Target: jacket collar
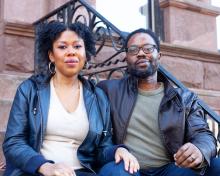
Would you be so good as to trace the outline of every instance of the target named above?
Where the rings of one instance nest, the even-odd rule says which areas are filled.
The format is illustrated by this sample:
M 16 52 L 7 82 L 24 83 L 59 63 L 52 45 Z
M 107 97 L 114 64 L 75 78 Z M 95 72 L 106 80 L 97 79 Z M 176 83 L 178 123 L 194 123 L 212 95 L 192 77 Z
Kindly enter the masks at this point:
M 166 97 L 169 99 L 171 99 L 178 94 L 177 90 L 176 90 L 168 79 L 160 72 L 158 72 L 158 82 L 163 82 L 165 90 L 164 88 L 165 93 L 164 91 Z
M 52 76 L 40 75 L 34 75 L 30 77 L 30 79 L 36 87 L 37 92 L 37 96 L 36 94 L 38 100 L 42 117 L 41 116 L 42 124 L 42 134 L 45 134 L 47 123 L 47 119 L 49 110 L 50 92 L 50 80 Z M 83 96 L 85 105 L 87 112 L 88 115 L 90 110 L 92 104 L 93 98 L 93 93 L 95 90 L 95 86 L 93 82 L 87 80 L 80 75 L 79 76 L 79 80 L 82 82 L 83 86 Z

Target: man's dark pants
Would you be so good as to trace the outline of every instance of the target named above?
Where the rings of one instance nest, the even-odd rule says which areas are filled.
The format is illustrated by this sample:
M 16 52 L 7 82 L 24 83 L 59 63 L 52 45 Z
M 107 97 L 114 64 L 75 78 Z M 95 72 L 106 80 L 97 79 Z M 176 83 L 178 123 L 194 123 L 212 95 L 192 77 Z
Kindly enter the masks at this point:
M 201 175 L 195 172 L 190 169 L 182 168 L 177 167 L 174 163 L 171 163 L 161 167 L 152 169 L 145 170 L 141 170 L 137 173 L 133 174 L 130 174 L 122 168 L 124 168 L 124 164 L 125 163 L 121 162 L 118 164 L 114 164 L 116 163 L 112 162 L 107 164 L 100 170 L 99 175 L 100 176 L 197 176 Z M 214 158 L 211 160 L 211 164 L 209 168 L 208 166 L 204 175 L 205 176 L 220 176 L 220 158 Z M 110 174 L 109 172 L 110 170 Z

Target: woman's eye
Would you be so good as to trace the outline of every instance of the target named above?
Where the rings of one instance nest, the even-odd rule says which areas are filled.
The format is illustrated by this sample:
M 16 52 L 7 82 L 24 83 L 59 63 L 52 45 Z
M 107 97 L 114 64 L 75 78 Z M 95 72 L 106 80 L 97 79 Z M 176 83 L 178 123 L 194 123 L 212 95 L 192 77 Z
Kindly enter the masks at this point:
M 83 46 L 79 45 L 75 45 L 74 48 L 77 49 L 81 48 Z
M 65 49 L 67 47 L 65 46 L 58 46 L 59 49 Z

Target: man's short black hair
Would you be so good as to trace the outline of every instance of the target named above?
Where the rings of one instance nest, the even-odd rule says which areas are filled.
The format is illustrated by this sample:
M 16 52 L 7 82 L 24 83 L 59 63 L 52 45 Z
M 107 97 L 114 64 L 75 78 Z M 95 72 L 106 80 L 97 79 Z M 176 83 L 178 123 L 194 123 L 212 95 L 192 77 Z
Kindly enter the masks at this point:
M 139 28 L 139 29 L 132 31 L 134 32 L 129 33 L 125 41 L 125 48 L 127 48 L 127 45 L 130 38 L 134 35 L 138 33 L 145 33 L 151 36 L 155 42 L 157 47 L 158 53 L 160 50 L 160 43 L 159 39 L 155 33 L 151 30 L 149 29 Z

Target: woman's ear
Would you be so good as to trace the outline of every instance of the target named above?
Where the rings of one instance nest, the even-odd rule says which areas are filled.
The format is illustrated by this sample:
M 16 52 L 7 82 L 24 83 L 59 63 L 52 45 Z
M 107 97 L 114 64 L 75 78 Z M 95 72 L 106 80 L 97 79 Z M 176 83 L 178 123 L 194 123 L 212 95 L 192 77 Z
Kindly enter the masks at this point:
M 53 53 L 52 51 L 48 51 L 48 55 L 51 62 L 54 62 L 54 58 Z

